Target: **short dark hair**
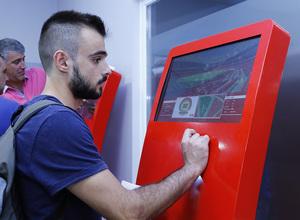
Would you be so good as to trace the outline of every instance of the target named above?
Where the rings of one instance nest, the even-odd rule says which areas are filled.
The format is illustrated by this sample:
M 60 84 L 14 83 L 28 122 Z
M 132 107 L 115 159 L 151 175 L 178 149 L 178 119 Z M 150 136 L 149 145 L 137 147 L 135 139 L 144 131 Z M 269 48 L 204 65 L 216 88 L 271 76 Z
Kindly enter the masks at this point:
M 72 11 L 60 11 L 52 15 L 44 24 L 41 30 L 41 33 L 39 41 L 39 53 L 42 64 L 46 72 L 49 70 L 53 62 L 53 57 L 54 53 L 58 50 L 62 50 L 68 53 L 73 60 L 77 58 L 77 53 L 81 35 L 80 34 L 82 28 L 87 27 L 92 28 L 105 38 L 106 32 L 105 26 L 103 22 L 99 16 L 94 15 L 86 13 L 82 13 L 71 10 Z

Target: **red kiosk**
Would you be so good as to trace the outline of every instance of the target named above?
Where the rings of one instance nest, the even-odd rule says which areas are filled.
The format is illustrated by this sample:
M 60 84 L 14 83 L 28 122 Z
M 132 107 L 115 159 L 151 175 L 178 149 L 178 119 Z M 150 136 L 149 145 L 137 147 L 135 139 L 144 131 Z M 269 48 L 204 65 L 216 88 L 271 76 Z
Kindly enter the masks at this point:
M 199 219 L 212 220 L 255 219 L 256 209 L 264 164 L 275 106 L 290 39 L 290 35 L 270 19 L 260 22 L 216 35 L 173 48 L 169 54 L 155 98 L 147 130 L 137 178 L 137 184 L 142 185 L 161 180 L 183 165 L 180 142 L 185 128 L 192 128 L 202 134 L 210 135 L 210 156 L 207 168 L 202 176 L 196 181 L 188 192 L 164 213 L 156 219 Z
M 98 147 L 99 153 L 101 152 L 102 145 L 106 129 L 107 124 L 113 103 L 122 75 L 118 73 L 117 72 L 112 70 L 112 73 L 109 75 L 107 80 L 104 84 L 102 90 L 102 96 L 98 99 L 94 113 L 91 118 L 85 118 L 85 122 L 86 122 L 94 138 L 95 145 Z

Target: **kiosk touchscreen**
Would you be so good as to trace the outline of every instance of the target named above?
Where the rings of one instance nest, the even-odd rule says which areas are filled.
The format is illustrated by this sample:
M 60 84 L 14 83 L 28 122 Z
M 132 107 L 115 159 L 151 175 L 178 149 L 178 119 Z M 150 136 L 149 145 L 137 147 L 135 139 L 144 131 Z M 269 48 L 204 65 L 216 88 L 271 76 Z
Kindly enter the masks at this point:
M 117 72 L 112 70 L 112 73 L 108 77 L 107 81 L 104 84 L 102 88 L 102 96 L 96 101 L 88 100 L 82 108 L 81 114 L 88 126 L 94 138 L 95 145 L 96 145 L 100 154 L 101 150 L 103 141 L 106 129 L 107 124 L 113 103 L 122 75 Z M 93 114 L 91 114 L 89 108 L 91 107 L 90 104 L 96 105 L 95 110 Z
M 275 105 L 290 39 L 290 35 L 283 29 L 270 19 L 260 22 L 216 35 L 173 48 L 169 54 L 155 98 L 147 130 L 137 178 L 137 184 L 142 185 L 159 181 L 183 165 L 180 142 L 185 128 L 192 128 L 201 134 L 206 134 L 210 136 L 210 155 L 208 164 L 205 171 L 182 197 L 156 219 L 207 219 L 212 220 L 255 219 L 256 209 L 264 163 Z

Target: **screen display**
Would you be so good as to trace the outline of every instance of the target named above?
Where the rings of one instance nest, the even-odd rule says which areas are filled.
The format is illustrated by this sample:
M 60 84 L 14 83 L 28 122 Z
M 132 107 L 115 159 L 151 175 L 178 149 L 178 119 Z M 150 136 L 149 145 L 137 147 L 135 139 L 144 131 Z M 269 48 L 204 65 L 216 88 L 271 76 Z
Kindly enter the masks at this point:
M 240 123 L 246 97 L 251 74 L 258 46 L 260 37 L 259 36 L 243 40 L 175 57 L 172 60 L 167 75 L 160 99 L 155 118 L 156 121 L 202 122 L 225 123 Z

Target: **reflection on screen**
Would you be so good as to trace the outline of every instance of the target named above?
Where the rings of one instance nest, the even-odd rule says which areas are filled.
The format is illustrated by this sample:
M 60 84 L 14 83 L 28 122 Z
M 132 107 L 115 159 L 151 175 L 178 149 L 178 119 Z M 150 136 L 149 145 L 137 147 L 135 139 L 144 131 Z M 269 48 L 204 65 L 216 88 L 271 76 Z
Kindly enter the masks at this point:
M 155 118 L 156 121 L 177 121 L 200 122 L 218 122 L 239 123 L 241 119 L 252 69 L 256 54 L 259 42 L 259 36 L 247 39 L 215 47 L 176 57 L 172 59 L 159 103 Z

